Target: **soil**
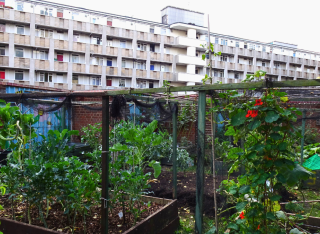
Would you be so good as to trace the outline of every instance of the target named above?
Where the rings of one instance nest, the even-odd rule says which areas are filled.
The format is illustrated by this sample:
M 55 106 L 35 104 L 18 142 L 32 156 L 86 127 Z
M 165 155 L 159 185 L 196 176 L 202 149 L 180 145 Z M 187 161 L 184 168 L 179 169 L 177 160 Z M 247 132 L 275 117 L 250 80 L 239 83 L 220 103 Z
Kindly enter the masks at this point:
M 194 213 L 196 204 L 196 172 L 177 172 L 177 190 L 178 208 L 186 208 L 190 209 L 190 212 Z M 162 198 L 172 199 L 173 197 L 172 171 L 169 170 L 170 167 L 163 167 L 160 175 L 151 185 L 150 191 L 153 192 L 147 195 Z M 213 183 L 213 179 L 212 175 L 208 175 L 206 174 L 204 178 L 204 186 L 203 211 L 206 216 L 214 216 L 214 206 Z M 227 208 L 226 199 L 221 195 L 217 193 L 217 204 L 219 208 L 223 207 L 223 209 Z M 227 179 L 227 176 L 217 176 L 216 188 L 218 188 L 222 181 L 223 180 Z M 151 168 L 149 172 L 154 172 Z
M 56 203 L 51 205 L 51 209 L 49 210 L 49 214 L 46 220 L 49 229 L 66 233 L 72 233 L 72 225 L 68 221 L 67 215 L 63 214 L 64 213 L 63 208 L 60 203 Z M 123 224 L 123 219 L 124 218 L 120 219 L 118 214 L 122 211 L 122 207 L 116 207 L 112 209 L 112 214 L 109 213 L 109 234 L 116 234 L 122 233 L 127 230 L 134 226 L 134 220 L 132 214 L 129 218 L 129 213 L 126 213 L 126 224 Z M 86 217 L 86 234 L 96 234 L 101 232 L 100 229 L 100 207 L 92 207 L 90 211 L 91 216 L 89 212 Z M 5 218 L 12 219 L 12 213 L 11 204 L 7 196 L 0 196 L 0 203 L 4 209 L 0 211 L 0 216 Z M 15 212 L 16 220 L 22 222 L 28 223 L 26 216 L 26 204 L 15 200 Z M 163 206 L 151 202 L 150 208 L 145 205 L 140 208 L 142 209 L 146 209 L 146 211 L 142 213 L 140 220 L 136 223 L 138 223 L 158 210 Z M 39 212 L 36 207 L 32 207 L 30 212 L 32 221 L 31 224 L 34 225 L 44 227 L 44 225 L 39 218 Z M 74 234 L 83 234 L 83 219 L 82 215 L 77 215 L 76 218 L 75 230 Z M 73 213 L 70 218 L 73 220 Z M 45 207 L 42 208 L 45 212 Z M 46 214 L 44 213 L 44 217 Z

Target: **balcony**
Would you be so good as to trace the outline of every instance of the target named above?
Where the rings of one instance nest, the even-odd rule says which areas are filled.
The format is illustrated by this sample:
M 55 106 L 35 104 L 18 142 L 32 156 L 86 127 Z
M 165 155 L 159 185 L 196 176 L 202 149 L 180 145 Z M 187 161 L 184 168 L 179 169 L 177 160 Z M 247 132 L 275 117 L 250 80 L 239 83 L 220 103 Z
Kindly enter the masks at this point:
M 73 28 L 73 30 L 78 31 L 87 31 L 86 28 L 86 22 L 78 21 L 74 21 Z
M 100 45 L 95 44 L 91 44 L 90 47 L 90 53 L 97 54 L 102 54 L 102 46 Z
M 119 31 L 119 36 L 122 37 L 128 38 L 132 39 L 133 37 L 133 30 L 126 29 L 122 29 L 122 32 Z M 121 32 L 121 36 L 120 34 Z
M 132 77 L 132 70 L 134 69 L 130 68 L 122 68 L 121 71 L 121 76 L 125 76 Z
M 117 76 L 118 74 L 118 68 L 116 67 L 106 67 L 106 75 Z
M 238 64 L 237 63 L 236 70 L 243 71 L 244 71 L 246 64 Z
M 227 63 L 227 66 L 228 70 L 234 70 L 235 68 L 235 63 Z
M 288 72 L 288 76 L 291 77 L 295 77 L 296 73 L 296 71 L 294 70 L 289 70 Z
M 30 13 L 26 12 L 18 11 L 14 11 L 14 20 L 17 21 L 26 22 L 30 22 Z
M 54 27 L 59 28 L 63 28 L 68 29 L 69 27 L 69 20 L 67 19 L 62 18 L 58 18 L 54 17 Z
M 142 32 L 138 31 L 137 34 L 137 40 L 147 41 L 148 39 L 148 33 L 146 32 Z
M 303 74 L 304 73 L 300 71 L 296 71 L 296 77 L 299 78 L 304 78 Z
M 106 47 L 106 54 L 109 55 L 117 56 L 118 54 L 118 48 L 116 47 Z
M 81 84 L 79 84 L 73 83 L 72 86 L 72 90 L 78 91 L 82 91 L 85 90 L 85 85 Z
M 158 71 L 150 71 L 150 78 L 156 79 L 160 79 L 160 72 Z
M 280 69 L 281 75 L 284 76 L 288 76 L 288 70 L 284 69 Z
M 304 63 L 305 65 L 315 67 L 317 63 L 317 61 L 308 59 L 304 59 Z
M 35 59 L 35 69 L 38 70 L 50 70 L 50 67 L 49 60 L 45 60 Z
M 54 83 L 54 88 L 66 90 L 68 89 L 68 84 L 62 83 Z
M 164 36 L 164 44 L 168 44 L 173 45 L 174 43 L 174 37 L 170 36 Z
M 112 36 L 117 36 L 118 38 L 119 34 L 119 28 L 111 27 L 107 27 L 106 34 Z
M 246 65 L 247 72 L 255 72 L 254 66 L 252 65 Z
M 205 45 L 207 42 L 204 40 L 195 39 L 186 37 L 185 37 L 180 36 L 176 38 L 176 45 L 185 47 L 189 47 L 191 46 L 193 47 L 202 48 L 201 45 L 201 44 Z
M 164 54 L 163 59 L 164 62 L 168 62 L 172 63 L 173 61 L 173 55 L 169 54 Z
M 202 83 L 202 79 L 206 76 L 202 75 L 195 74 L 183 73 L 178 73 L 177 76 L 177 81 L 187 82 L 191 82 Z
M 282 74 L 280 73 L 280 69 L 274 68 L 273 69 L 273 74 L 278 75 Z
M 306 78 L 311 79 L 316 79 L 317 78 L 317 74 L 315 73 L 307 73 L 306 76 Z
M 73 42 L 73 49 L 74 51 L 85 52 L 86 48 L 86 43 L 78 42 Z
M 173 81 L 174 77 L 174 73 L 170 72 L 163 72 L 163 80 Z
M 5 19 L 10 19 L 10 10 L 9 9 L 1 8 L 0 9 L 0 18 Z
M 90 31 L 91 33 L 102 34 L 103 28 L 103 26 L 98 24 L 95 24 L 91 23 L 90 26 Z
M 270 67 L 260 66 L 256 66 L 256 70 L 260 70 L 265 71 L 265 72 L 270 73 Z
M 54 69 L 55 71 L 66 72 L 68 71 L 68 64 L 67 62 L 55 61 L 54 62 Z
M 149 33 L 148 40 L 149 38 L 149 41 L 157 43 L 160 43 L 161 41 L 161 35 Z
M 85 90 L 102 90 L 102 86 L 94 85 L 85 85 Z
M 68 29 L 69 27 L 69 20 L 67 19 L 55 17 L 43 15 L 36 14 L 35 17 L 35 24 L 39 25 L 52 26 L 50 27 L 61 28 Z
M 235 48 L 224 45 L 215 45 L 214 51 L 215 50 L 216 52 L 220 52 L 226 54 L 234 54 L 234 49 Z
M 54 87 L 54 84 L 50 82 L 42 82 L 36 81 L 35 83 L 34 81 L 34 86 L 42 87 L 45 88 Z
M 30 37 L 29 35 L 25 35 L 15 34 L 14 37 L 14 42 L 15 44 L 30 45 Z
M 9 42 L 9 34 L 4 32 L 0 32 L 0 41 L 3 42 Z
M 293 57 L 289 57 L 289 63 L 300 64 L 302 64 L 303 60 L 302 58 Z
M 201 59 L 203 58 L 194 56 L 180 55 L 176 55 L 176 63 L 179 64 L 191 64 L 195 65 L 204 66 L 206 65 L 206 62 Z
M 93 74 L 102 74 L 102 66 L 98 65 L 90 65 L 90 73 Z
M 14 60 L 14 67 L 17 68 L 30 68 L 30 59 L 28 58 L 23 58 L 15 57 Z
M 68 50 L 69 45 L 68 41 L 64 40 L 60 40 L 56 39 L 54 41 L 54 47 L 55 49 Z
M 35 46 L 40 47 L 50 47 L 50 40 L 49 38 L 39 37 L 35 37 Z
M 147 78 L 147 70 L 137 69 L 136 70 L 136 77 L 139 78 Z
M 150 60 L 159 61 L 161 60 L 161 54 L 159 53 L 154 52 L 150 52 Z
M 288 61 L 288 56 L 276 54 L 273 55 L 273 60 L 277 61 L 286 62 Z
M 148 52 L 144 51 L 137 50 L 136 53 L 136 58 L 143 59 L 145 59 L 146 61 L 147 57 L 147 53 Z
M 121 48 L 122 57 L 133 57 L 133 51 L 134 50 L 130 49 Z
M 253 50 L 249 50 L 244 48 L 239 48 L 238 50 L 238 54 L 241 55 L 249 57 L 253 57 Z
M 72 72 L 81 73 L 86 73 L 86 66 L 85 64 L 77 63 L 73 63 L 72 66 Z
M 216 68 L 225 69 L 226 63 L 227 62 L 221 61 L 217 61 L 216 64 Z
M 0 56 L 0 66 L 9 66 L 9 56 Z
M 264 59 L 271 60 L 271 56 L 270 53 L 260 51 L 256 51 L 256 57 L 259 58 Z

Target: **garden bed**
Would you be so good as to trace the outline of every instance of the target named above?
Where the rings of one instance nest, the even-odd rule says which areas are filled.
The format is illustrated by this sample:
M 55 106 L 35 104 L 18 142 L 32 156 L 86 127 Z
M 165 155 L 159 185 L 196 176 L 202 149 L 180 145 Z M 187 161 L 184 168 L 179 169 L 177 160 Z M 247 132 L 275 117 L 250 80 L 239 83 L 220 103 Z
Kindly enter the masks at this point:
M 150 208 L 146 205 L 140 209 L 146 209 L 146 211 L 142 213 L 141 218 L 135 226 L 133 226 L 134 222 L 132 217 L 128 219 L 128 214 L 126 214 L 126 224 L 123 224 L 123 218 L 119 219 L 119 213 L 123 209 L 120 207 L 115 207 L 109 215 L 109 233 L 119 233 L 134 234 L 138 233 L 159 234 L 164 233 L 168 234 L 172 233 L 173 234 L 179 225 L 178 208 L 176 200 L 163 199 L 147 196 L 143 196 L 142 201 L 146 203 L 150 201 Z M 32 225 L 26 224 L 26 207 L 25 203 L 20 203 L 15 212 L 17 221 L 12 220 L 12 211 L 6 195 L 1 198 L 1 204 L 3 204 L 4 210 L 0 212 L 0 219 L 1 223 L 0 227 L 0 231 L 7 233 L 23 234 L 28 233 L 36 234 L 65 233 L 71 233 L 72 229 L 67 218 L 63 213 L 63 209 L 60 204 L 56 203 L 51 206 L 47 219 L 48 229 L 43 228 L 42 222 L 38 219 L 32 219 Z M 89 234 L 95 234 L 100 232 L 100 207 L 92 207 L 91 212 L 92 215 L 86 217 L 87 228 L 86 233 Z M 77 216 L 76 221 L 76 227 L 74 233 L 81 234 L 83 233 L 82 218 L 81 216 Z M 31 210 L 31 217 L 39 217 L 37 209 L 33 207 Z

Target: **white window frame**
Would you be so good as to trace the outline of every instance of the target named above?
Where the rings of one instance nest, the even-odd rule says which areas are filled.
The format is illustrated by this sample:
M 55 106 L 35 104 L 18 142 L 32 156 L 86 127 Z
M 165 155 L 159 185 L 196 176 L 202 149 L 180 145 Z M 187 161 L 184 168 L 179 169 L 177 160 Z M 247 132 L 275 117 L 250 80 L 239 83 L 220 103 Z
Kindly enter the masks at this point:
M 76 42 L 80 42 L 80 34 L 73 34 L 73 41 Z
M 19 57 L 22 58 L 24 57 L 24 49 L 22 48 L 15 48 L 15 57 Z M 17 56 L 17 52 L 21 52 L 22 54 L 22 56 Z
M 48 82 L 52 83 L 53 79 L 53 77 L 52 73 L 45 73 L 41 72 L 39 75 L 39 82 Z
M 96 76 L 94 77 L 90 77 L 90 85 L 91 85 L 101 86 L 101 77 Z
M 146 81 L 142 80 L 138 80 L 137 82 L 137 86 L 136 84 L 137 88 L 146 88 L 146 84 L 147 86 Z
M 154 33 L 154 27 L 150 27 L 149 31 L 150 33 Z
M 238 41 L 235 43 L 235 47 L 239 47 L 238 48 L 240 47 L 240 43 Z
M 122 66 L 122 68 L 126 68 L 126 60 L 122 60 L 121 68 Z
M 39 52 L 39 59 L 42 60 L 48 60 L 48 51 L 42 51 L 44 50 L 40 51 Z
M 108 39 L 107 42 L 107 46 L 112 47 L 113 43 L 113 40 L 111 39 L 112 40 Z
M 120 48 L 128 48 L 127 47 L 127 41 L 124 40 L 120 40 Z M 125 47 L 123 47 L 123 46 L 124 46 Z
M 80 63 L 80 56 L 76 54 L 72 54 L 71 59 L 73 64 L 74 63 Z M 77 60 L 77 62 L 74 61 Z
M 16 25 L 16 33 L 20 35 L 25 35 L 25 27 L 21 25 Z M 18 32 L 19 27 L 21 29 L 22 29 L 23 32 L 21 33 Z
M 16 7 L 17 11 L 23 11 L 24 7 L 24 6 L 23 2 L 16 2 Z M 19 8 L 20 6 L 20 10 Z
M 266 67 L 266 62 L 262 62 L 262 67 Z
M 15 80 L 24 80 L 24 72 L 22 71 L 15 71 Z M 18 74 L 22 74 L 22 79 L 16 79 L 16 75 Z
M 127 87 L 125 86 L 126 84 L 126 79 L 119 79 L 119 87 Z
M 1 56 L 5 56 L 5 46 L 0 46 L 0 54 Z

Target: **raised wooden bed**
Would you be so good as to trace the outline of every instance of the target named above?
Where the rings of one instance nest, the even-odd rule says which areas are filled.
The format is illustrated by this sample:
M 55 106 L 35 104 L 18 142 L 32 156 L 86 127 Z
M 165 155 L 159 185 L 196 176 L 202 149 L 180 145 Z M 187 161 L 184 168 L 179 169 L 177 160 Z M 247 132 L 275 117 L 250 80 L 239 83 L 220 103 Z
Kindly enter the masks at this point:
M 143 196 L 142 201 L 146 202 L 150 201 L 164 206 L 160 209 L 128 230 L 122 234 L 174 234 L 179 225 L 179 220 L 178 211 L 177 200 L 164 199 L 153 197 L 147 196 Z M 62 232 L 59 232 L 43 228 L 44 227 L 35 226 L 5 218 L 0 218 L 1 223 L 0 230 L 5 234 L 62 234 Z

